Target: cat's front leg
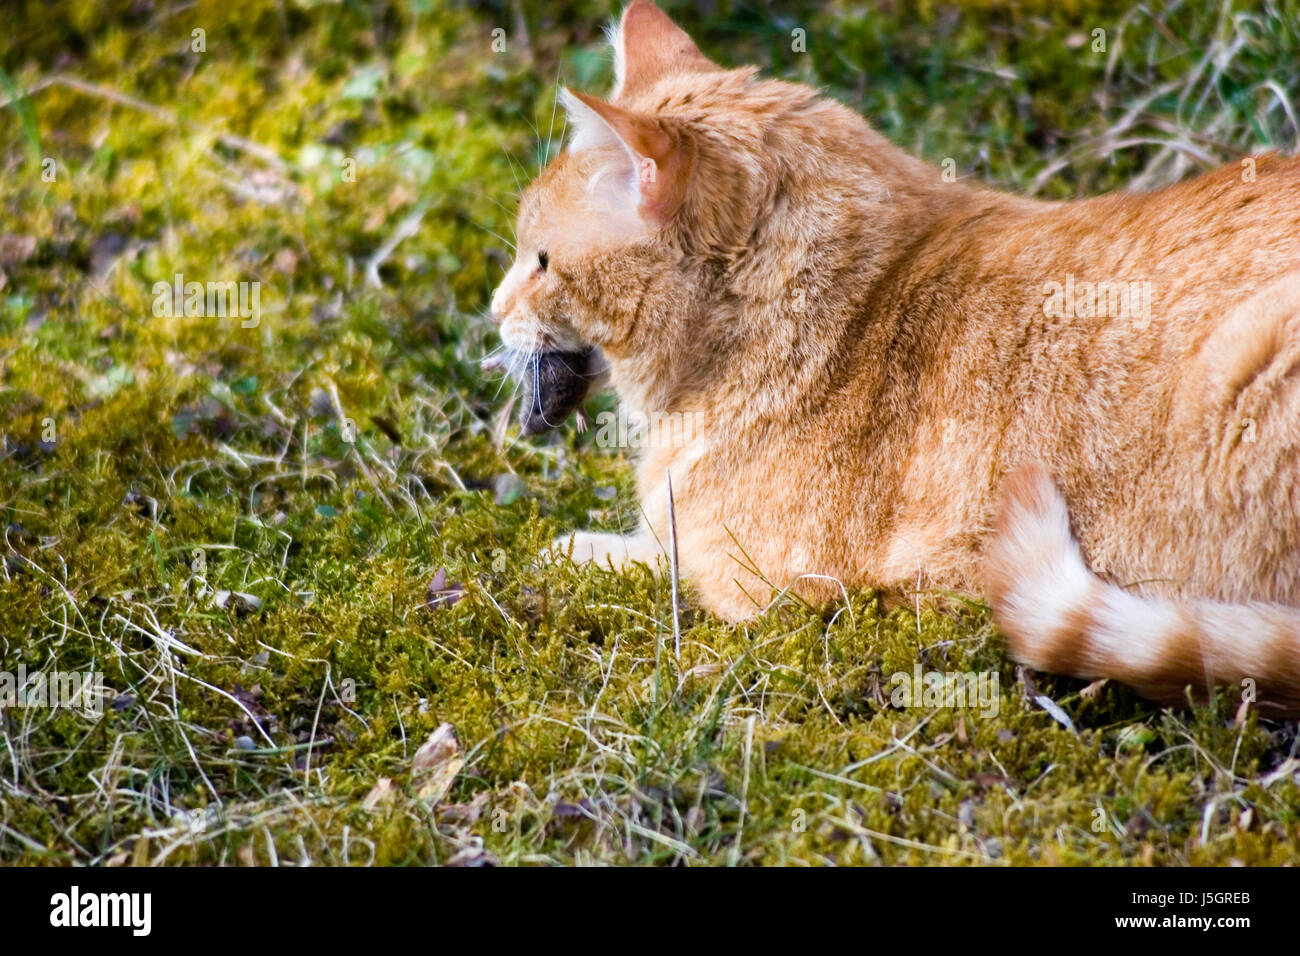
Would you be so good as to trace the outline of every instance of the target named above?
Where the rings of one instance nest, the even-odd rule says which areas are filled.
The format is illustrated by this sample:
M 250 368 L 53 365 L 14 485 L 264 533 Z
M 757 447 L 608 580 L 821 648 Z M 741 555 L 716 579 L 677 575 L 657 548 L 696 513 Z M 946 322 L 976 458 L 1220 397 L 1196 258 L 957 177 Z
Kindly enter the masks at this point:
M 668 560 L 665 551 L 648 531 L 642 530 L 629 535 L 583 531 L 557 538 L 545 554 L 551 557 L 570 555 L 575 563 L 594 563 L 600 566 L 610 565 L 617 570 L 634 563 L 644 563 L 652 570 L 667 566 Z

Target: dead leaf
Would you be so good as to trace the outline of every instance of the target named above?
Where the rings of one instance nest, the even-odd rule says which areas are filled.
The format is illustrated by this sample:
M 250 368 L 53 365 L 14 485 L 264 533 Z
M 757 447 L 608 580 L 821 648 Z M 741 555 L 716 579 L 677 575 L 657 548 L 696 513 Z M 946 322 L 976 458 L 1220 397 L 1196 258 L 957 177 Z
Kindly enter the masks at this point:
M 1032 674 L 1028 668 L 1018 665 L 1015 670 L 1016 678 L 1021 687 L 1026 698 L 1032 699 L 1038 695 L 1036 682 Z
M 479 792 L 467 803 L 449 805 L 440 809 L 439 817 L 443 822 L 468 826 L 477 822 L 486 808 L 489 795 L 488 791 L 484 790 Z
M 298 256 L 291 248 L 281 248 L 273 258 L 272 267 L 275 271 L 283 275 L 291 277 L 295 274 L 299 260 Z
M 995 787 L 1001 787 L 1011 789 L 1015 788 L 1015 781 L 1003 775 L 991 773 L 978 773 L 973 776 L 972 781 L 978 792 L 988 791 Z
M 248 593 L 234 591 L 218 590 L 213 597 L 213 605 L 221 609 L 229 609 L 241 614 L 254 613 L 260 610 L 262 606 L 261 598 Z
M 426 606 L 431 610 L 438 610 L 455 604 L 465 593 L 463 586 L 456 582 L 448 582 L 446 570 L 440 568 L 428 585 L 426 595 Z
M 497 867 L 500 863 L 495 856 L 480 846 L 468 846 L 458 851 L 444 863 L 446 867 Z
M 35 255 L 37 244 L 36 236 L 12 234 L 0 234 L 0 269 L 9 269 L 10 267 L 23 265 Z
M 436 803 L 447 794 L 464 764 L 461 748 L 455 729 L 450 723 L 442 723 L 429 737 L 416 753 L 412 763 L 411 781 L 419 798 L 430 803 Z
M 513 419 L 512 413 L 518 398 L 518 394 L 512 394 L 506 404 L 493 420 L 492 428 L 493 444 L 496 449 L 500 450 L 504 448 L 507 431 Z
M 1236 712 L 1233 722 L 1233 727 L 1242 727 L 1247 721 L 1253 701 L 1249 698 L 1243 699 Z
M 1072 732 L 1077 732 L 1068 714 L 1048 696 L 1040 694 L 1033 698 L 1035 703 L 1049 714 L 1053 719 Z
M 1093 700 L 1097 698 L 1108 683 L 1110 679 L 1104 678 L 1089 684 L 1080 691 L 1080 697 L 1085 700 Z
M 375 811 L 380 805 L 390 803 L 395 792 L 391 778 L 385 777 L 380 777 L 364 799 L 361 805 L 363 809 L 369 812 Z
M 723 662 L 707 662 L 692 667 L 682 674 L 681 681 L 683 683 L 690 679 L 695 678 L 701 679 L 713 676 L 722 671 L 724 667 Z

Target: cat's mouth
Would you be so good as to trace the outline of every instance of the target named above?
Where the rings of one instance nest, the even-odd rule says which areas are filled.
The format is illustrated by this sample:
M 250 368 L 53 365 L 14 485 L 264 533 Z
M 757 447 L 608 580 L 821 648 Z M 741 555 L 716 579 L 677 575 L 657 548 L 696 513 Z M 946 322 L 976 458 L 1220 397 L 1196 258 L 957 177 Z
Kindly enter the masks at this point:
M 586 397 L 592 382 L 598 373 L 594 366 L 593 358 L 594 348 L 578 351 L 547 351 L 530 354 L 521 376 L 521 381 L 524 400 L 520 415 L 521 426 L 525 435 L 536 435 L 562 424 Z

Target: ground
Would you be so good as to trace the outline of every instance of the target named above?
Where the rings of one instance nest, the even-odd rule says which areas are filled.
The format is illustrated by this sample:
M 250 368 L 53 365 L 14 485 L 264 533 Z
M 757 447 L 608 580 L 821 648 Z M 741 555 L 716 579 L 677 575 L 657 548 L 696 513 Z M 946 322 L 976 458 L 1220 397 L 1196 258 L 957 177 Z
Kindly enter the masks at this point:
M 629 460 L 569 426 L 544 438 L 521 438 L 504 387 L 478 363 L 497 343 L 483 309 L 508 260 L 516 189 L 561 142 L 556 80 L 599 92 L 611 77 L 600 30 L 613 9 L 605 4 L 238 2 L 78 2 L 7 9 L 0 59 L 0 305 L 0 672 L 102 672 L 103 713 L 13 705 L 0 716 L 0 864 L 283 863 L 1166 864 L 1285 863 L 1300 849 L 1297 724 L 1269 722 L 1231 702 L 1163 711 L 1122 689 L 1017 672 L 984 605 L 924 594 L 892 612 L 861 591 L 822 609 L 787 599 L 750 624 L 729 627 L 680 598 L 681 655 L 676 654 L 671 586 L 645 572 L 535 565 L 531 557 L 556 534 L 581 527 L 621 530 L 636 520 Z M 666 4 L 714 58 L 817 84 L 865 113 L 889 138 L 965 178 L 1054 199 L 1160 184 L 1255 150 L 1296 147 L 1300 3 L 1121 6 L 1095 3 L 751 4 Z M 998 684 L 982 707 L 905 706 L 892 692 L 919 661 L 922 671 L 977 672 Z M 222 316 L 168 290 L 170 284 L 258 282 L 256 308 Z

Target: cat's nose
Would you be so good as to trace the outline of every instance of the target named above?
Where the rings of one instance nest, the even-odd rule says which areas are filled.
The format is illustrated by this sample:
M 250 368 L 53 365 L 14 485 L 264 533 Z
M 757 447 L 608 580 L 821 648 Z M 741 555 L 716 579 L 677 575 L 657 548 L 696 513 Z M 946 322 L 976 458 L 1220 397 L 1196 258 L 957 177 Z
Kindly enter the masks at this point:
M 500 325 L 504 318 L 504 313 L 501 307 L 501 300 L 499 288 L 493 295 L 489 305 L 489 314 L 494 324 Z

